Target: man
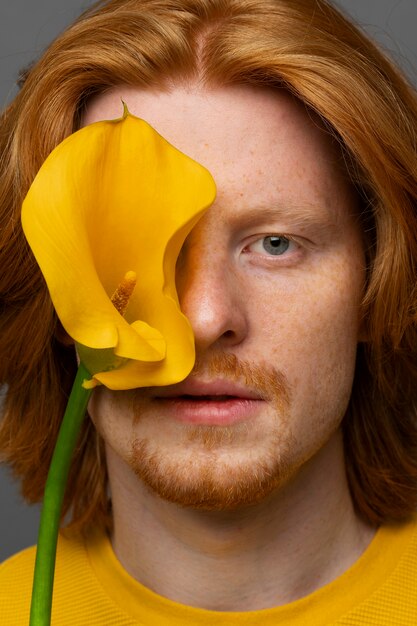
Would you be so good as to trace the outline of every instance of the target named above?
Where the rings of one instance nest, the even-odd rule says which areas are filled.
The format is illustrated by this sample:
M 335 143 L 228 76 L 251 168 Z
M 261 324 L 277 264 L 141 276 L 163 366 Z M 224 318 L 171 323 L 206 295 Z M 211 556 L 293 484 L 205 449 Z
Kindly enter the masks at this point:
M 178 299 L 195 335 L 196 365 L 190 376 L 176 385 L 117 392 L 96 388 L 68 486 L 64 512 L 72 511 L 73 526 L 62 534 L 58 550 L 52 624 L 415 624 L 417 613 L 417 542 L 416 321 L 417 199 L 415 138 L 417 104 L 414 92 L 368 40 L 327 3 L 297 0 L 155 2 L 115 0 L 97 5 L 62 35 L 30 73 L 18 98 L 4 114 L 3 268 L 8 264 L 2 287 L 4 302 L 2 353 L 11 355 L 1 372 L 9 387 L 1 439 L 4 457 L 21 477 L 27 499 L 39 500 L 64 402 L 76 362 L 73 346 L 56 322 L 45 287 L 32 258 L 23 253 L 22 235 L 12 221 L 37 170 L 53 147 L 79 126 L 120 116 L 120 100 L 178 148 L 207 167 L 217 183 L 217 199 L 187 238 L 177 263 Z M 1 612 L 4 624 L 23 624 L 27 620 L 34 551 L 30 549 L 3 564 Z

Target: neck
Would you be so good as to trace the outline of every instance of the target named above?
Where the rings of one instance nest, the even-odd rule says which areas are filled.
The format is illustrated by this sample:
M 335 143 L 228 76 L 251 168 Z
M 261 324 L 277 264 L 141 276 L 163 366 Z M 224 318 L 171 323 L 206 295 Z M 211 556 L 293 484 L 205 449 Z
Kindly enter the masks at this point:
M 274 607 L 294 601 L 332 581 L 354 563 L 372 539 L 374 530 L 358 518 L 354 510 L 345 476 L 341 436 L 338 432 L 319 453 L 301 468 L 286 484 L 260 504 L 233 511 L 205 511 L 183 508 L 159 498 L 143 485 L 126 464 L 109 449 L 107 453 L 114 514 L 113 548 L 121 564 L 137 580 L 160 595 L 189 606 L 222 611 L 248 611 Z

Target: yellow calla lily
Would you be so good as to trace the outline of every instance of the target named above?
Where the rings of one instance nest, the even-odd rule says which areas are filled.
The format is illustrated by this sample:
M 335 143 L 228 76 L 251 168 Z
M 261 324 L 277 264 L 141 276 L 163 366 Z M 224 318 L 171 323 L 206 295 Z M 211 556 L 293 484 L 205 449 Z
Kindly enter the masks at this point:
M 56 312 L 68 334 L 75 340 L 81 360 L 96 381 L 112 389 L 129 389 L 134 387 L 172 384 L 185 378 L 192 368 L 195 357 L 193 334 L 189 322 L 180 310 L 175 285 L 175 264 L 185 237 L 215 198 L 215 185 L 209 171 L 173 147 L 148 124 L 130 114 L 126 107 L 122 118 L 90 124 L 65 139 L 49 156 L 39 171 L 23 203 L 22 212 L 23 230 L 46 281 Z

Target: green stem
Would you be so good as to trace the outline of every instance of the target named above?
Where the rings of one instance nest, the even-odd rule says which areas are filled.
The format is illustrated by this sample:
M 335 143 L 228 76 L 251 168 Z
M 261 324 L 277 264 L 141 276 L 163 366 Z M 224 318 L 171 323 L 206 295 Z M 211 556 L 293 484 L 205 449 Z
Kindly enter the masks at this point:
M 92 390 L 82 388 L 83 380 L 92 378 L 81 362 L 79 366 L 63 418 L 49 469 L 45 490 L 39 530 L 33 583 L 30 619 L 30 626 L 49 626 L 51 618 L 52 598 L 57 541 L 60 524 L 62 504 L 68 475 L 73 453 Z

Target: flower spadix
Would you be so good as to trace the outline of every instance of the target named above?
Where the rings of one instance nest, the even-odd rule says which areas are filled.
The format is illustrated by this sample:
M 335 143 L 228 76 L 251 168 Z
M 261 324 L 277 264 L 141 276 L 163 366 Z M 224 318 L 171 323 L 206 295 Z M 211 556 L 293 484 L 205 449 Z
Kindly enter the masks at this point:
M 25 235 L 44 276 L 57 314 L 68 334 L 75 340 L 80 358 L 95 381 L 113 389 L 128 389 L 141 386 L 172 384 L 185 378 L 191 369 L 195 359 L 193 334 L 189 322 L 180 310 L 175 285 L 175 268 L 178 255 L 186 237 L 215 197 L 215 183 L 206 169 L 171 145 L 148 124 L 130 114 L 125 106 L 123 118 L 91 124 L 65 139 L 49 156 L 39 171 L 23 203 L 22 222 Z

